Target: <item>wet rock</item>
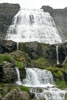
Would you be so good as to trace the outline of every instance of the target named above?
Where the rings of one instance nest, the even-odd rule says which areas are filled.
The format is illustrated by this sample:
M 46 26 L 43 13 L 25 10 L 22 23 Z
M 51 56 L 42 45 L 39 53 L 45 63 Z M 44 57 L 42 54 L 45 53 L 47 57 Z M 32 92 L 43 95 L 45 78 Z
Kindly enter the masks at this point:
M 17 88 L 16 89 L 12 91 L 5 96 L 3 100 L 29 100 L 30 98 L 28 93 L 20 90 L 21 89 Z
M 13 82 L 14 83 L 17 79 L 17 74 L 15 68 L 16 67 L 15 63 L 4 62 L 6 63 L 4 63 L 5 65 L 3 67 L 3 81 L 8 83 L 12 83 Z
M 13 41 L 1 40 L 0 41 L 0 54 L 3 53 L 16 51 L 17 49 L 17 43 L 13 42 Z
M 9 83 L 13 83 L 17 80 L 17 76 L 15 68 L 3 68 L 3 72 L 4 80 L 2 81 Z
M 2 75 L 3 77 L 3 68 L 4 67 L 0 66 L 0 82 L 2 82 L 2 77 L 3 79 Z
M 36 59 L 40 56 L 41 56 L 42 51 L 41 48 L 40 44 L 37 42 L 32 42 L 28 43 L 20 43 L 19 46 L 20 50 L 24 50 L 27 54 L 28 52 L 28 56 L 31 58 Z
M 24 67 L 23 68 L 19 68 L 21 81 L 24 81 L 22 80 L 26 78 L 26 71 Z

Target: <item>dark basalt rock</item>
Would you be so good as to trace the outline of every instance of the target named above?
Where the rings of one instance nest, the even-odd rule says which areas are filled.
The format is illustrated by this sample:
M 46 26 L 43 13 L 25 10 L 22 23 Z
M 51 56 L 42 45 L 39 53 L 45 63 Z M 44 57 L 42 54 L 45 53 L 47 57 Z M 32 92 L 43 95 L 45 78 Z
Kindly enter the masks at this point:
M 22 80 L 26 78 L 26 72 L 25 68 L 19 68 L 21 81 L 24 81 Z
M 0 66 L 0 82 L 2 82 L 2 77 L 3 79 L 2 75 L 3 77 L 3 68 L 4 67 Z
M 12 52 L 17 50 L 17 43 L 12 41 L 2 40 L 0 40 L 0 54 L 3 53 Z
M 17 78 L 17 74 L 15 68 L 16 66 L 14 62 L 13 63 L 5 62 L 4 65 L 3 67 L 2 65 L 3 69 L 3 80 L 2 78 L 3 82 L 12 83 L 16 82 Z
M 7 31 L 7 30 L 9 26 L 10 25 L 11 25 L 13 17 L 15 16 L 18 11 L 19 11 L 20 7 L 18 4 L 14 4 L 2 3 L 4 4 L 0 4 L 0 38 L 5 38 Z
M 28 43 L 19 43 L 19 48 L 21 51 L 25 51 L 31 59 L 38 59 L 39 57 L 43 57 L 49 61 L 50 63 L 55 64 L 56 64 L 56 59 L 57 59 L 56 55 L 57 57 L 56 50 L 56 45 L 50 45 L 42 43 L 35 42 L 32 42 Z M 58 52 L 60 53 L 58 54 L 60 63 L 62 64 L 65 59 L 65 58 L 67 54 L 67 44 L 66 43 L 63 43 L 58 45 L 59 47 Z
M 55 23 L 60 35 L 61 35 L 63 39 L 67 39 L 67 8 L 61 9 L 53 9 L 52 7 L 48 6 L 42 6 L 42 8 L 44 11 L 45 12 L 49 12 L 50 14 L 53 18 L 55 22 Z

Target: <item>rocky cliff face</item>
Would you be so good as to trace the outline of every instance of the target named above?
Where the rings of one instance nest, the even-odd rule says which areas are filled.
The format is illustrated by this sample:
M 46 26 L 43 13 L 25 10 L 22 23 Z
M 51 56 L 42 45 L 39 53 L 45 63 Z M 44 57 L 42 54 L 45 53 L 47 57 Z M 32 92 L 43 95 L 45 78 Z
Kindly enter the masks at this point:
M 18 4 L 14 4 L 2 3 L 4 4 L 0 4 L 0 37 L 5 37 L 5 36 L 7 32 L 7 30 L 9 26 L 12 22 L 12 20 L 16 13 L 19 11 L 20 7 Z
M 45 12 L 49 12 L 52 17 L 53 17 L 56 24 L 57 28 L 58 29 L 60 34 L 61 34 L 63 38 L 67 39 L 67 8 L 63 9 L 54 9 L 48 6 L 42 6 L 42 8 Z M 64 38 L 63 36 L 64 34 Z

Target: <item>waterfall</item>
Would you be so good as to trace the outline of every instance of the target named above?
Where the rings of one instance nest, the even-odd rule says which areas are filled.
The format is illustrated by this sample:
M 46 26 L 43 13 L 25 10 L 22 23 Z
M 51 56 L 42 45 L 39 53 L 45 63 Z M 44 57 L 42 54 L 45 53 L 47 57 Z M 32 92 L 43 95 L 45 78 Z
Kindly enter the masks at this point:
M 20 10 L 15 16 L 13 20 L 12 25 L 9 26 L 7 33 L 6 39 L 8 40 L 12 40 L 18 42 L 32 42 L 30 41 L 34 42 L 35 41 L 48 44 L 54 44 L 61 43 L 62 41 L 61 36 L 60 36 L 55 24 L 54 20 L 53 19 L 50 15 L 49 13 L 45 12 L 41 9 L 20 9 Z
M 23 80 L 23 84 L 26 86 L 37 87 L 41 87 L 49 85 L 50 86 L 53 86 L 54 83 L 52 73 L 49 71 L 35 68 L 26 68 L 26 79 Z M 52 84 L 53 85 L 51 85 L 51 84 Z
M 17 42 L 17 50 L 19 50 L 19 42 Z
M 15 70 L 16 68 L 17 77 L 17 81 L 15 82 L 19 85 L 23 85 L 22 84 L 20 77 L 20 73 L 18 68 L 16 66 Z
M 58 45 L 56 46 L 56 50 L 57 60 L 57 64 L 61 64 L 59 62 L 59 58 L 58 54 L 59 56 L 58 51 Z
M 46 100 L 65 100 L 65 95 L 67 92 L 63 90 L 61 90 L 57 88 L 31 88 L 30 92 L 35 94 L 35 98 L 40 99 L 40 98 L 44 98 Z
M 51 72 L 46 70 L 35 68 L 26 68 L 26 79 L 23 80 L 23 85 L 29 87 L 30 87 L 30 92 L 35 94 L 35 97 L 36 99 L 45 98 L 45 100 L 64 100 L 65 99 L 65 95 L 66 91 L 61 90 L 55 87 L 54 81 L 53 80 L 53 76 Z

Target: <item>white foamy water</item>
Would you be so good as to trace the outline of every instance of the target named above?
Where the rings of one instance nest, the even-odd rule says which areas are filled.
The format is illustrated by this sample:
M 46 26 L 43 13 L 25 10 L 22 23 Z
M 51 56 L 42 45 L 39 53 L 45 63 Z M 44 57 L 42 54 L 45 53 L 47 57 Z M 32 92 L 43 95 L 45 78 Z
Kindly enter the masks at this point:
M 62 41 L 61 37 L 58 33 L 58 31 L 56 27 L 55 23 L 53 19 L 50 15 L 49 13 L 45 12 L 44 13 L 42 9 L 36 9 L 38 10 L 34 9 L 20 9 L 20 10 L 16 15 L 13 20 L 12 24 L 9 28 L 7 32 L 7 34 L 6 39 L 8 40 L 12 40 L 18 42 L 32 42 L 30 41 L 34 42 L 35 41 L 48 44 L 54 44 L 61 43 Z
M 67 91 L 63 90 L 61 90 L 57 88 L 56 87 L 53 80 L 53 76 L 51 72 L 46 70 L 35 68 L 26 68 L 26 77 L 23 81 L 22 83 L 20 77 L 20 73 L 18 69 L 19 68 L 16 68 L 16 72 L 17 72 L 18 79 L 16 83 L 19 85 L 22 85 L 30 88 L 30 92 L 35 94 L 35 98 L 40 99 L 41 98 L 45 98 L 47 100 L 64 100 L 65 99 L 65 95 L 67 92 Z
M 32 88 L 31 87 L 30 92 L 35 94 L 35 98 L 40 99 L 41 98 L 45 98 L 47 100 L 64 100 L 65 98 L 66 91 L 58 89 L 59 88 L 48 88 L 50 87 L 44 88 L 45 87 L 41 88 Z M 40 91 L 41 91 L 41 92 L 40 93 Z
M 57 64 L 61 64 L 59 62 L 59 53 L 58 49 L 59 51 L 58 47 L 59 48 L 57 44 L 56 48 L 56 52 L 57 58 Z
M 26 68 L 26 79 L 23 80 L 23 84 L 26 86 L 37 87 L 43 87 L 48 85 L 49 86 L 51 85 L 49 84 L 54 84 L 52 73 L 50 71 L 38 69 L 36 68 Z
M 63 90 L 61 90 L 57 88 L 56 87 L 54 83 L 53 76 L 51 72 L 46 70 L 35 68 L 26 68 L 26 79 L 23 80 L 23 85 L 29 87 L 30 87 L 30 92 L 35 94 L 35 98 L 40 99 L 41 98 L 45 98 L 47 100 L 64 100 L 65 98 L 65 94 L 67 91 Z

